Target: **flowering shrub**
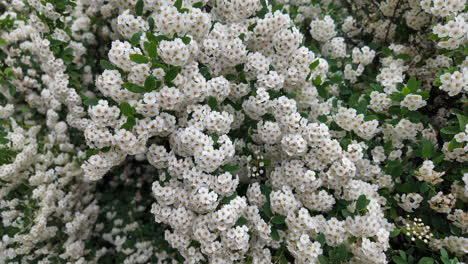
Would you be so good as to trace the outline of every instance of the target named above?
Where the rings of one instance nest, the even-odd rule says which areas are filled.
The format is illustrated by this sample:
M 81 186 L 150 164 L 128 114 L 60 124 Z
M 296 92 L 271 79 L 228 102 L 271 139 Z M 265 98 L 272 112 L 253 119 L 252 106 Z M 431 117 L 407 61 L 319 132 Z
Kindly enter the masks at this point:
M 0 0 L 0 263 L 344 263 L 449 264 L 468 261 L 468 165 L 468 6 L 465 0 L 311 0 L 212 0 Z

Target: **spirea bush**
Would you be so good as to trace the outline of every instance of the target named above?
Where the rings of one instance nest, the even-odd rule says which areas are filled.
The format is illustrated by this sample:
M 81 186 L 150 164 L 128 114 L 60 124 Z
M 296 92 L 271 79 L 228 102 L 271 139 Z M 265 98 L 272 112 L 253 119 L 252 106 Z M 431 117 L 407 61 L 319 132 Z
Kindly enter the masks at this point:
M 57 0 L 0 0 L 0 263 L 52 263 L 235 263 L 406 264 L 465 263 L 468 250 L 468 6 L 465 0 Z

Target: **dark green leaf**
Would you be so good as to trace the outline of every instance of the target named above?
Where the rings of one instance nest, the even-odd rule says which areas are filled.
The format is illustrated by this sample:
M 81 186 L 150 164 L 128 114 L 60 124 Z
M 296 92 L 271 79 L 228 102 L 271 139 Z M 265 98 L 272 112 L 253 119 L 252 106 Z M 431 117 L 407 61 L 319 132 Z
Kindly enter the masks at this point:
M 214 96 L 210 96 L 208 99 L 208 102 L 207 102 L 211 109 L 214 110 L 218 110 L 218 104 L 217 100 Z
M 271 231 L 271 235 L 274 240 L 279 241 L 280 239 L 280 237 L 277 229 L 276 228 L 272 228 Z
M 286 217 L 287 216 L 280 215 L 276 215 L 271 218 L 271 222 L 274 224 L 279 224 L 277 225 L 283 224 L 285 223 Z
M 324 255 L 320 255 L 319 254 L 318 259 L 320 263 L 321 264 L 328 264 L 328 260 Z
M 191 38 L 186 36 L 182 37 L 180 37 L 184 44 L 188 45 L 189 43 L 190 45 L 191 39 Z
M 182 7 L 182 2 L 183 4 L 182 0 L 176 0 L 174 4 L 174 6 L 178 9 L 176 10 L 180 10 Z
M 448 126 L 450 127 L 445 127 L 440 130 L 442 134 L 443 133 L 447 135 L 454 135 L 460 132 L 459 127 L 457 126 Z
M 136 32 L 138 33 L 133 34 L 130 40 L 130 42 L 133 46 L 137 46 L 139 44 L 142 34 L 141 32 Z
M 420 141 L 422 141 L 421 154 L 423 158 L 427 159 L 431 158 L 432 154 L 434 150 L 434 146 L 433 146 L 432 142 L 424 138 Z
M 235 225 L 238 226 L 242 226 L 246 224 L 247 223 L 247 219 L 242 216 L 237 220 L 237 221 Z
M 364 210 L 370 202 L 371 201 L 367 199 L 365 195 L 360 195 L 357 200 L 356 203 L 356 210 L 359 211 Z
M 138 0 L 135 7 L 135 12 L 137 16 L 141 16 L 143 14 L 144 2 L 143 0 Z
M 463 131 L 465 130 L 466 126 L 468 123 L 468 118 L 465 116 L 461 114 L 456 114 L 459 124 L 460 130 Z
M 154 76 L 150 75 L 145 79 L 144 87 L 146 91 L 146 92 L 150 92 L 155 90 L 159 88 L 160 87 L 160 83 Z

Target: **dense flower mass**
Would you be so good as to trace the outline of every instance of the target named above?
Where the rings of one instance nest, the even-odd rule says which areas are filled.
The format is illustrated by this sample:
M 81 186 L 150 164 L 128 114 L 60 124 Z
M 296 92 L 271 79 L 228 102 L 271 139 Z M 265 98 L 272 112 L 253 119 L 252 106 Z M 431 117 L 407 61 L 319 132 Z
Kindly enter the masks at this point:
M 273 0 L 0 0 L 0 264 L 7 263 L 215 263 L 272 263 L 369 264 L 390 263 L 447 264 L 468 262 L 468 5 L 466 0 Z

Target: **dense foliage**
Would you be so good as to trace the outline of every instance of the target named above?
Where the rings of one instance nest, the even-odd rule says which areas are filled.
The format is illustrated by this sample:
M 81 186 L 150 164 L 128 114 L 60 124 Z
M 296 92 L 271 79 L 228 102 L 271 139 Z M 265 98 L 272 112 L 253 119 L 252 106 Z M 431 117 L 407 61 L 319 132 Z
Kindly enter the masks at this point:
M 468 165 L 468 4 L 463 0 L 157 0 L 0 0 L 0 263 L 345 263 L 448 264 L 468 262 Z

